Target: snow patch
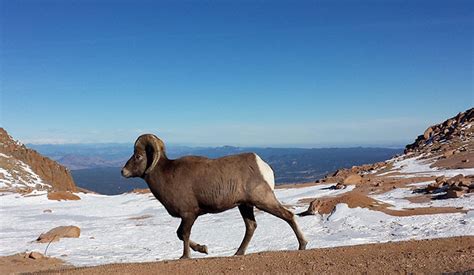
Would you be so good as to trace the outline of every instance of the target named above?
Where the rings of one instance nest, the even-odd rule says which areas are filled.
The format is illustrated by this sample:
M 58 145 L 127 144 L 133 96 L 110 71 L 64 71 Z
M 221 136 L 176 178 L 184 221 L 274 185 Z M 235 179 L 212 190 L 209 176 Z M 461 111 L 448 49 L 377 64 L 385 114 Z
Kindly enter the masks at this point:
M 398 210 L 402 210 L 408 208 L 415 208 L 438 207 L 456 207 L 469 210 L 474 209 L 474 197 L 472 197 L 472 194 L 467 194 L 461 198 L 443 199 L 437 199 L 422 203 L 412 203 L 405 198 L 419 196 L 419 194 L 414 193 L 411 189 L 407 188 L 398 188 L 382 194 L 376 195 L 371 195 L 370 197 L 379 201 L 393 205 L 394 206 L 388 209 Z M 443 193 L 440 193 L 432 195 L 435 196 L 443 195 Z
M 390 176 L 400 178 L 423 177 L 437 176 L 453 177 L 459 174 L 463 174 L 465 176 L 474 175 L 474 168 L 460 169 L 447 169 L 431 168 L 430 166 L 436 160 L 432 159 L 420 159 L 424 156 L 422 155 L 419 156 L 405 159 L 395 158 L 389 161 L 393 164 L 393 170 L 381 174 L 378 176 Z M 396 175 L 389 175 L 393 173 L 401 173 Z
M 47 245 L 33 242 L 40 234 L 60 225 L 73 225 L 81 227 L 81 234 L 79 238 L 64 239 L 49 246 L 47 254 L 78 266 L 125 262 L 139 262 L 178 258 L 182 252 L 182 244 L 175 235 L 180 220 L 171 217 L 160 203 L 149 194 L 125 194 L 112 196 L 78 193 L 82 200 L 74 201 L 52 201 L 47 199 L 46 192 L 37 191 L 35 196 L 23 196 L 12 193 L 4 193 L 0 198 L 0 216 L 2 220 L 0 224 L 0 255 L 8 255 L 20 252 L 33 250 L 44 251 Z M 339 204 L 331 215 L 295 217 L 309 241 L 308 248 L 329 247 L 393 241 L 472 235 L 474 231 L 474 215 L 471 210 L 466 214 L 459 213 L 400 217 L 389 216 L 383 213 L 362 208 L 349 208 L 344 204 Z M 234 255 L 246 230 L 238 209 L 233 209 L 223 213 L 204 215 L 197 220 L 192 231 L 192 239 L 199 243 L 208 245 L 210 257 Z M 293 232 L 286 222 L 262 211 L 256 211 L 257 229 L 248 249 L 248 253 L 272 250 L 296 250 L 298 245 Z M 341 190 L 331 190 L 329 184 L 307 187 L 275 190 L 276 195 L 282 203 L 295 205 L 295 212 L 306 210 L 307 205 L 296 204 L 300 199 L 310 197 L 334 196 L 352 190 L 353 185 Z M 400 198 L 407 195 L 408 190 L 394 191 L 379 196 L 381 200 L 389 201 L 398 206 L 405 206 L 405 202 Z M 445 200 L 451 204 L 457 204 L 455 200 L 472 205 L 472 201 L 465 199 Z M 193 252 L 192 257 L 205 257 L 207 256 Z M 50 209 L 52 213 L 44 213 L 44 209 Z M 132 219 L 144 216 L 148 218 Z
M 50 187 L 50 185 L 45 183 L 31 168 L 30 166 L 23 162 L 10 156 L 0 153 L 0 163 L 4 167 L 0 167 L 0 188 L 5 189 L 11 189 L 11 190 L 27 188 L 35 188 L 39 187 L 41 188 Z

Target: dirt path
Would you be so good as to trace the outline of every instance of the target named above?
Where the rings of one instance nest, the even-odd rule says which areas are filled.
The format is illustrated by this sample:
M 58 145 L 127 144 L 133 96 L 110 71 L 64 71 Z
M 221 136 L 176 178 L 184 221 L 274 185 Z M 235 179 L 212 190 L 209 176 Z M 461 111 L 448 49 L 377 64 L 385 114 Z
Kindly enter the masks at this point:
M 50 273 L 73 274 L 222 274 L 242 273 L 259 274 L 263 273 L 272 274 L 276 273 L 293 274 L 305 273 L 310 274 L 324 273 L 341 274 L 367 273 L 371 274 L 392 273 L 432 273 L 469 271 L 474 272 L 474 236 L 428 240 L 364 245 L 345 247 L 318 249 L 303 251 L 267 252 L 235 257 L 228 257 L 182 260 L 129 264 L 115 264 L 93 267 L 58 270 Z

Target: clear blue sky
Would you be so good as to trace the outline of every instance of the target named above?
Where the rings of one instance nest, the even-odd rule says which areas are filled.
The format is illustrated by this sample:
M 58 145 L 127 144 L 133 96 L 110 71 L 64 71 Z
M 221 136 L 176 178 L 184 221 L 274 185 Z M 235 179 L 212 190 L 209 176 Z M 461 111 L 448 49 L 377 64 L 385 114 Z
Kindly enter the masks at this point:
M 224 145 L 297 146 L 301 147 L 404 144 L 411 141 L 429 125 L 443 120 L 474 105 L 473 60 L 474 1 L 394 1 L 131 1 L 0 1 L 1 45 L 1 106 L 0 125 L 23 142 L 50 143 L 131 142 L 141 133 L 154 132 L 169 143 L 195 145 Z

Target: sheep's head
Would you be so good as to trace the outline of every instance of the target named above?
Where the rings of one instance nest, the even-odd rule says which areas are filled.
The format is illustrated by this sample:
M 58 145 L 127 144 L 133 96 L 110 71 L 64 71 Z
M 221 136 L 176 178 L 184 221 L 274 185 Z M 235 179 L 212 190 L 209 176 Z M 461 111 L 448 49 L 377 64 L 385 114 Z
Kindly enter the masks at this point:
M 154 135 L 150 134 L 141 135 L 136 141 L 134 148 L 134 153 L 122 169 L 122 176 L 127 178 L 134 177 L 144 177 L 152 171 L 156 166 L 160 158 L 165 155 L 164 146 L 163 142 L 159 138 Z

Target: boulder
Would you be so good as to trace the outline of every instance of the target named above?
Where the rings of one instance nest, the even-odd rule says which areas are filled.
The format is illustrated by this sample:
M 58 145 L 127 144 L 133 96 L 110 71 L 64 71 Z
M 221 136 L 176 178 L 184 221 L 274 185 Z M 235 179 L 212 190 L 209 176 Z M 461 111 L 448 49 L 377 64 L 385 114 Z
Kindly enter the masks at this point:
M 451 127 L 451 125 L 452 125 L 457 121 L 453 119 L 450 119 L 446 121 L 446 127 Z
M 454 155 L 456 150 L 448 150 L 444 152 L 443 155 L 444 158 L 447 158 L 453 155 Z
M 60 240 L 60 238 L 78 238 L 80 235 L 80 228 L 76 226 L 61 226 L 54 228 L 47 232 L 40 235 L 36 241 L 40 243 L 44 243 L 55 242 Z
M 462 191 L 457 190 L 449 189 L 446 194 L 446 198 L 458 198 L 463 197 L 461 196 L 465 193 Z
M 446 181 L 449 185 L 458 185 L 460 183 L 468 183 L 469 181 L 469 179 L 467 179 L 461 174 L 459 174 L 451 178 Z
M 347 186 L 341 183 L 337 183 L 334 187 L 334 189 L 338 189 L 337 190 L 341 189 L 345 189 Z
M 310 203 L 310 204 L 307 211 L 314 214 L 318 213 L 319 208 L 321 207 L 322 203 L 321 201 L 316 199 L 311 202 Z
M 351 174 L 344 179 L 343 183 L 346 184 L 360 184 L 362 180 L 362 177 L 360 175 L 356 174 Z
M 439 185 L 443 184 L 446 180 L 445 176 L 439 176 L 441 177 L 437 177 L 435 180 L 436 184 L 440 184 Z
M 434 182 L 436 183 L 432 183 L 428 185 L 425 189 L 425 190 L 427 193 L 431 193 L 436 190 L 440 188 L 442 184 L 442 182 Z
M 433 128 L 432 127 L 428 127 L 430 128 L 426 129 L 423 135 L 424 139 L 427 140 L 430 138 L 433 132 Z
M 38 252 L 32 251 L 34 252 L 31 252 L 25 255 L 27 256 L 26 258 L 34 259 L 35 260 L 44 258 L 44 255 L 39 252 Z
M 298 214 L 300 216 L 314 215 L 318 214 L 318 211 L 319 209 L 322 205 L 322 201 L 321 201 L 317 199 L 311 201 L 307 210 L 303 212 Z

